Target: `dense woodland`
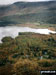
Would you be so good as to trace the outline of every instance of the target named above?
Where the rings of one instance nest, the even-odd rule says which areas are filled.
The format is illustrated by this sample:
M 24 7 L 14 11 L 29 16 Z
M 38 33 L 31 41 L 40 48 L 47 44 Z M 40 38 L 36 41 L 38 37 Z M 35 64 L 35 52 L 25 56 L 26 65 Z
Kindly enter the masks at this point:
M 5 37 L 2 39 L 2 43 L 0 43 L 0 75 L 40 75 L 40 71 L 43 70 L 56 70 L 56 36 L 55 34 L 45 35 L 38 34 L 34 33 L 29 33 L 31 32 L 27 33 L 26 32 L 24 33 L 19 33 L 19 36 L 15 37 L 17 38 Z

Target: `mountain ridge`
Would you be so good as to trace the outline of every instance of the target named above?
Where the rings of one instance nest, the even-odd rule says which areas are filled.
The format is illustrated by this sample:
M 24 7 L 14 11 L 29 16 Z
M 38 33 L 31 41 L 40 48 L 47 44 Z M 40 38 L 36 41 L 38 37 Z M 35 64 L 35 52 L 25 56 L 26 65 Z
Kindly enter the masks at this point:
M 12 24 L 17 23 L 15 24 L 21 23 L 19 24 L 23 23 L 22 24 L 30 22 L 32 23 L 33 22 L 37 22 L 35 23 L 39 22 L 49 24 L 56 24 L 56 1 L 50 1 L 46 2 L 17 2 L 7 6 L 8 5 L 4 6 L 0 6 L 0 21 L 6 21 L 4 23 L 6 22 L 6 25 L 8 21 L 10 23 L 11 22 L 15 22 Z M 0 22 L 0 24 L 3 24 L 3 23 Z

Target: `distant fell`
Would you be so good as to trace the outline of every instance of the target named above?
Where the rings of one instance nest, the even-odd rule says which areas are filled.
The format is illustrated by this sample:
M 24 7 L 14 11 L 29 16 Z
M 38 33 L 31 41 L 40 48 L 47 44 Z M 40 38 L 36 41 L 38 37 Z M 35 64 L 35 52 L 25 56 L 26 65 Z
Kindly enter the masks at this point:
M 49 24 L 56 24 L 56 1 L 50 1 L 46 2 L 17 2 L 13 4 L 5 6 L 0 6 L 0 25 L 7 24 L 19 24 L 30 23 L 34 22 L 33 23 L 35 22 L 36 23 L 46 24 L 44 23 Z

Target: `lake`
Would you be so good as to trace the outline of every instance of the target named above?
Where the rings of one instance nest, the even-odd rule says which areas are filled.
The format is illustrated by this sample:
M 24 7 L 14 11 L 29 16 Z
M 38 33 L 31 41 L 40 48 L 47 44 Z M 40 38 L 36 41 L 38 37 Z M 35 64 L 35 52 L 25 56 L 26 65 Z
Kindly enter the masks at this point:
M 52 31 L 48 29 L 36 29 L 27 27 L 23 27 L 13 26 L 7 26 L 5 27 L 0 27 L 0 42 L 1 44 L 1 40 L 3 37 L 10 36 L 13 38 L 16 38 L 14 37 L 18 36 L 19 32 L 32 32 L 42 34 L 49 35 L 51 33 L 55 34 L 56 32 L 56 31 Z

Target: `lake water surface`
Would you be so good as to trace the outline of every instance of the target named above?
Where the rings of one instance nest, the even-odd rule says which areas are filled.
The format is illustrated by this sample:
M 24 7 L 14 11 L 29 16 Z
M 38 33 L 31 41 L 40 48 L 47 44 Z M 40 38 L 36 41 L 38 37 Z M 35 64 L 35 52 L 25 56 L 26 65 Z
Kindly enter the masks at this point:
M 18 36 L 19 32 L 32 32 L 36 33 L 49 35 L 51 33 L 55 34 L 56 32 L 56 31 L 52 31 L 47 29 L 36 29 L 27 27 L 23 27 L 13 26 L 7 26 L 5 27 L 0 27 L 0 42 L 1 44 L 1 40 L 3 37 L 10 36 L 13 38 L 16 38 L 14 37 Z

